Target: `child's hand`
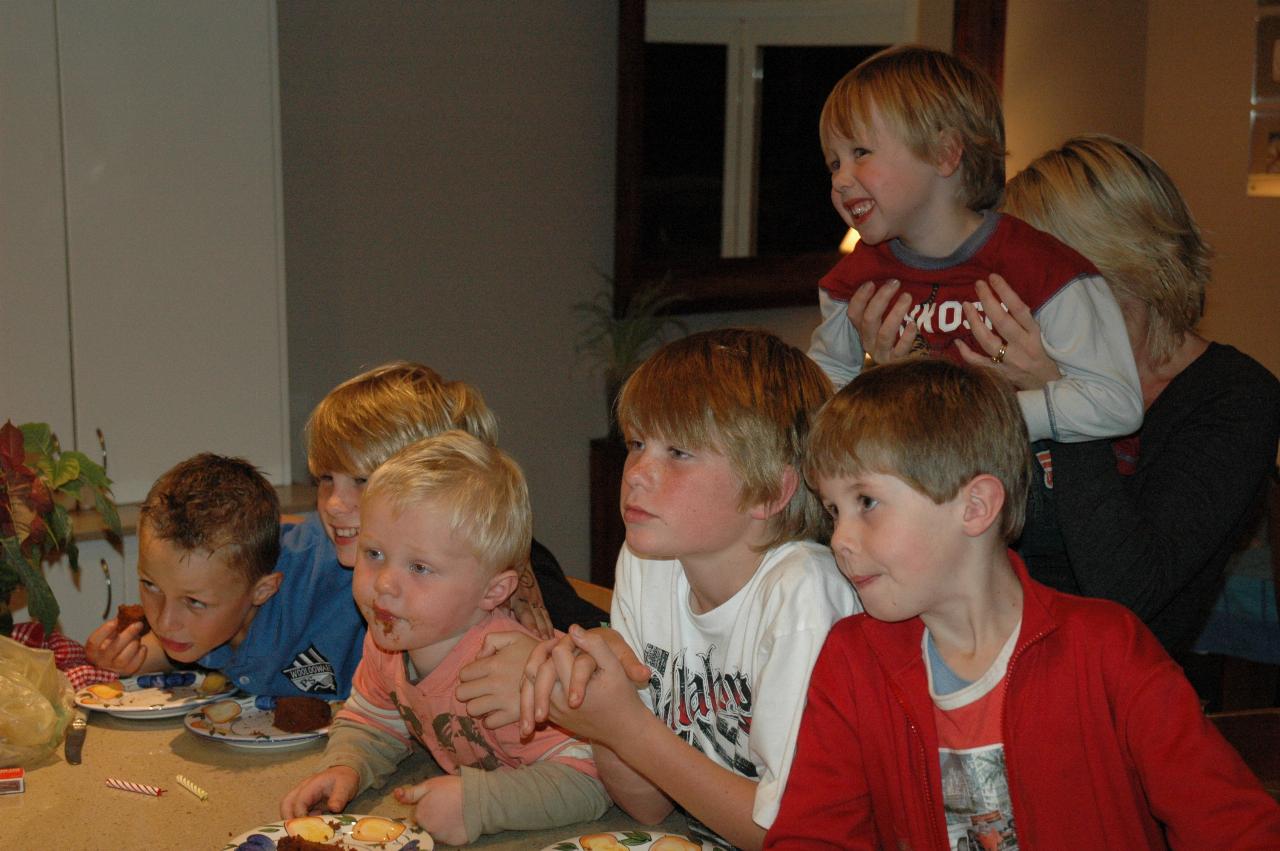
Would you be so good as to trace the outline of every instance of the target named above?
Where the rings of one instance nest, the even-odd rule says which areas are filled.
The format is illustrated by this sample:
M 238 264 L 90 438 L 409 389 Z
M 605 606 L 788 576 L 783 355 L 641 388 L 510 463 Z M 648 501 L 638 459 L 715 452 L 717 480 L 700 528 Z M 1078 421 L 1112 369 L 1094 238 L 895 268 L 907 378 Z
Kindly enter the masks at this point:
M 456 776 L 446 775 L 431 778 L 415 785 L 398 787 L 394 791 L 394 797 L 403 804 L 414 805 L 414 818 L 421 827 L 425 829 L 438 841 L 450 845 L 466 845 L 468 840 L 463 813 L 462 779 Z
M 565 639 L 548 648 L 549 641 L 538 647 L 547 651 L 547 657 L 534 672 L 530 670 L 533 660 L 526 667 L 526 680 L 521 692 L 522 728 L 527 714 L 536 717 L 541 706 L 546 707 L 538 720 L 548 720 L 573 732 L 580 737 L 614 749 L 613 736 L 637 727 L 624 717 L 631 712 L 649 715 L 637 694 L 638 683 L 647 683 L 648 669 L 633 657 L 626 664 L 617 656 L 611 643 L 621 642 L 621 637 L 609 629 L 586 631 L 575 625 Z
M 455 697 L 466 705 L 469 715 L 481 719 L 486 728 L 495 729 L 518 721 L 520 717 L 520 687 L 526 661 L 538 642 L 527 634 L 515 631 L 488 633 L 476 658 L 461 669 Z
M 651 673 L 649 667 L 640 661 L 620 634 L 609 628 L 602 627 L 586 631 L 576 625 L 571 627 L 569 635 L 540 644 L 530 654 L 525 667 L 525 681 L 521 688 L 521 726 L 523 736 L 531 734 L 535 725 L 548 719 L 552 695 L 558 695 L 568 709 L 576 709 L 582 705 L 588 686 L 599 668 L 599 656 L 584 652 L 582 641 L 588 639 L 617 666 L 633 691 L 648 684 Z
M 530 561 L 526 561 L 519 572 L 517 586 L 506 603 L 520 624 L 533 631 L 543 639 L 551 639 L 554 634 L 554 629 Z
M 148 657 L 148 650 L 142 640 L 141 635 L 145 624 L 141 622 L 134 623 L 121 632 L 117 632 L 117 619 L 113 619 L 107 621 L 91 633 L 85 645 L 86 657 L 89 662 L 97 667 L 125 676 L 130 676 L 139 672 Z
M 968 302 L 963 307 L 965 317 L 972 329 L 975 339 L 986 353 L 975 352 L 962 341 L 956 340 L 957 347 L 966 363 L 996 368 L 1019 390 L 1038 389 L 1062 377 L 1058 366 L 1045 352 L 1040 326 L 1027 306 L 1002 277 L 993 273 L 988 281 L 977 281 L 975 287 L 983 308 L 982 315 Z M 984 321 L 984 317 L 993 324 L 990 330 Z
M 341 812 L 347 803 L 356 795 L 359 785 L 359 774 L 349 766 L 338 765 L 330 767 L 308 778 L 288 792 L 280 804 L 281 819 L 286 819 L 304 816 L 321 809 L 328 812 Z
M 855 291 L 848 304 L 847 315 L 859 335 L 864 351 L 870 354 L 875 363 L 886 363 L 905 357 L 910 354 L 917 332 L 914 322 L 907 320 L 904 328 L 903 323 L 911 306 L 911 297 L 904 292 L 894 301 L 890 310 L 890 302 L 901 287 L 897 280 L 890 280 L 878 288 L 870 281 L 864 283 Z

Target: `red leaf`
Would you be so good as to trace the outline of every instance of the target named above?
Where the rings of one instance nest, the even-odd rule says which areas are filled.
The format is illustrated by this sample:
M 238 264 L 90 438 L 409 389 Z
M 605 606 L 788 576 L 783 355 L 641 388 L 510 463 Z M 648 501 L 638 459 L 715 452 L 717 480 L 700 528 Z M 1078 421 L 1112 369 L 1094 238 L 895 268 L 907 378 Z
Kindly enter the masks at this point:
M 30 520 L 30 524 L 27 536 L 22 543 L 22 550 L 29 555 L 37 555 L 42 553 L 46 531 L 46 526 L 42 518 L 33 515 Z
M 22 431 L 7 420 L 3 427 L 0 427 L 0 464 L 10 469 L 24 465 L 25 454 Z
M 54 502 L 51 494 L 43 479 L 36 478 L 31 481 L 30 491 L 27 497 L 27 503 L 34 512 L 41 515 L 53 509 Z

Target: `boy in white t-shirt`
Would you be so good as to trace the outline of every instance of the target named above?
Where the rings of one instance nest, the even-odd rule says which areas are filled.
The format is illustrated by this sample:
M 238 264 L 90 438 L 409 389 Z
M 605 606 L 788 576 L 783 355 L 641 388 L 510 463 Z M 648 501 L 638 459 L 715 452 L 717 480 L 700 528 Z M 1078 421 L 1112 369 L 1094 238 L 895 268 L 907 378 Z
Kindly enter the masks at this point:
M 611 630 L 570 630 L 570 637 L 541 644 L 528 661 L 522 707 L 525 729 L 546 718 L 592 741 L 601 778 L 617 804 L 643 823 L 658 822 L 678 804 L 690 815 L 692 831 L 722 844 L 757 849 L 774 817 L 789 769 L 810 669 L 832 623 L 859 608 L 849 583 L 838 573 L 828 548 L 815 540 L 825 532 L 821 508 L 800 478 L 799 465 L 810 418 L 830 394 L 830 382 L 804 353 L 763 331 L 729 329 L 704 332 L 666 345 L 645 362 L 624 386 L 617 411 L 629 447 L 621 490 L 621 508 L 628 535 L 618 562 Z M 630 650 L 650 667 L 651 676 L 640 692 L 624 673 Z

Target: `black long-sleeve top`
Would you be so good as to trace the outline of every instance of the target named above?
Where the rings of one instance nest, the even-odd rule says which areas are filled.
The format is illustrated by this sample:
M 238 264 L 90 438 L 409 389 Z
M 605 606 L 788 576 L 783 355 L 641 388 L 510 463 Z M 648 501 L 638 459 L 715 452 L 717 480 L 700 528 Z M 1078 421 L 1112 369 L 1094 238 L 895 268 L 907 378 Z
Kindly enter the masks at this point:
M 1066 592 L 1118 601 L 1137 613 L 1176 659 L 1192 647 L 1221 588 L 1223 569 L 1248 521 L 1268 475 L 1274 472 L 1280 431 L 1280 383 L 1264 366 L 1230 346 L 1213 344 L 1168 384 L 1149 409 L 1140 432 L 1136 471 L 1122 476 L 1110 440 L 1070 444 L 1040 442 L 1034 449 L 1050 449 L 1053 487 L 1046 488 L 1042 465 L 1036 465 L 1025 531 L 1018 547 L 1035 579 Z

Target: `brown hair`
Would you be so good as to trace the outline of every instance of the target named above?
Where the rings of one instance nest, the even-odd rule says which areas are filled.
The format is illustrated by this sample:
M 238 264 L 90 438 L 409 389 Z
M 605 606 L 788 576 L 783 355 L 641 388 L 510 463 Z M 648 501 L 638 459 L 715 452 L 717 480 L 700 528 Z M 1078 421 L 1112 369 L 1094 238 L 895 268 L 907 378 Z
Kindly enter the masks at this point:
M 938 358 L 911 358 L 871 368 L 846 385 L 818 414 L 810 436 L 805 465 L 806 478 L 812 486 L 818 477 L 854 476 L 865 471 L 895 476 L 939 504 L 954 498 L 964 484 L 980 474 L 992 474 L 1004 486 L 1005 498 L 999 531 L 1006 543 L 1016 539 L 1023 525 L 1030 471 L 1029 437 L 1013 388 L 991 369 L 957 364 Z
M 855 138 L 857 126 L 869 126 L 872 104 L 886 123 L 921 160 L 938 163 L 951 140 L 961 144 L 962 202 L 977 212 L 999 204 L 1005 177 L 1005 130 L 999 95 L 988 75 L 966 61 L 937 50 L 915 45 L 903 45 L 885 49 L 864 60 L 837 82 L 822 108 L 819 125 L 824 152 L 834 137 Z
M 328 393 L 314 409 L 306 425 L 308 466 L 313 476 L 335 471 L 354 476 L 366 476 L 399 450 L 420 439 L 452 429 L 463 429 L 490 445 L 497 442 L 497 421 L 477 389 L 461 381 L 447 381 L 426 365 L 405 361 L 395 361 L 376 367 L 343 382 Z
M 1154 365 L 1164 363 L 1199 322 L 1203 313 L 1206 286 L 1211 278 L 1211 252 L 1176 185 L 1159 164 L 1135 146 L 1104 134 L 1090 134 L 1071 138 L 1060 148 L 1044 153 L 1008 182 L 1003 209 L 1064 241 L 1095 264 L 1118 298 L 1143 307 L 1147 315 L 1147 339 L 1133 344 L 1144 344 Z
M 160 476 L 150 489 L 140 509 L 139 524 L 148 534 L 169 542 L 181 550 L 216 555 L 239 572 L 250 584 L 273 571 L 279 554 L 280 510 L 275 490 L 252 464 L 242 459 L 202 453 L 179 463 Z
M 812 416 L 832 392 L 827 376 L 804 353 L 764 330 L 722 329 L 697 333 L 665 345 L 648 358 L 625 384 L 618 400 L 618 420 L 626 434 L 661 435 L 692 449 L 712 448 L 726 456 L 743 482 L 740 508 L 771 502 L 781 497 L 785 470 L 791 466 L 799 475 L 804 442 Z M 800 485 L 785 508 L 771 519 L 773 533 L 765 548 L 788 541 L 824 537 L 827 519 L 814 495 Z

